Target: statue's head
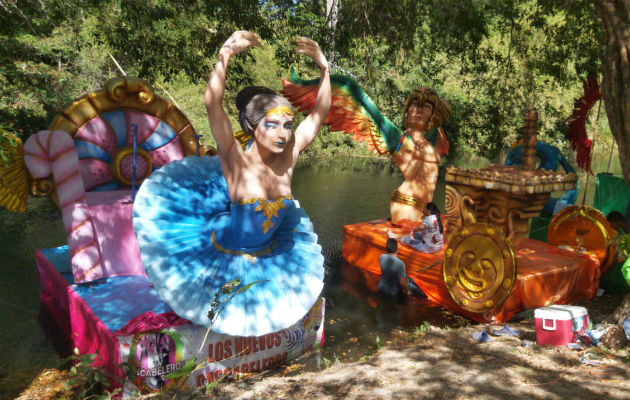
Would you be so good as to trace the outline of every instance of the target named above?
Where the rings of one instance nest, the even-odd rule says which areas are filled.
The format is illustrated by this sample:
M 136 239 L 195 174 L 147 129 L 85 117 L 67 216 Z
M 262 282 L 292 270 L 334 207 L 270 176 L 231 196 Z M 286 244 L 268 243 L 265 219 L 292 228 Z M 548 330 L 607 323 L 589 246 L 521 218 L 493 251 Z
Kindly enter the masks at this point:
M 409 96 L 406 101 L 404 109 L 404 118 L 405 124 L 407 124 L 408 118 L 408 110 L 413 103 L 417 103 L 418 106 L 422 106 L 423 104 L 428 103 L 432 105 L 433 111 L 428 124 L 427 131 L 440 126 L 450 115 L 451 111 L 451 107 L 448 101 L 440 98 L 434 90 L 424 87 L 417 87 Z
M 251 86 L 243 89 L 236 95 L 236 106 L 239 111 L 239 122 L 244 132 L 253 136 L 261 120 L 266 116 L 273 114 L 288 115 L 293 118 L 293 109 L 289 101 L 285 98 L 276 94 L 274 91 L 268 88 L 256 86 Z

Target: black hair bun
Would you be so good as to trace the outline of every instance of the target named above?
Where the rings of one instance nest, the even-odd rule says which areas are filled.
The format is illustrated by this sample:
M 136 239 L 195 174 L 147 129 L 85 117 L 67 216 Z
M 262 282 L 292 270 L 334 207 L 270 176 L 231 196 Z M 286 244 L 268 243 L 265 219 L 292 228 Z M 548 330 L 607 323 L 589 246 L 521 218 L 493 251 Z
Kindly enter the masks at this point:
M 237 96 L 235 101 L 237 109 L 240 111 L 244 109 L 253 97 L 259 94 L 268 94 L 275 95 L 276 93 L 272 90 L 266 87 L 256 86 L 250 86 L 245 88 L 238 92 Z

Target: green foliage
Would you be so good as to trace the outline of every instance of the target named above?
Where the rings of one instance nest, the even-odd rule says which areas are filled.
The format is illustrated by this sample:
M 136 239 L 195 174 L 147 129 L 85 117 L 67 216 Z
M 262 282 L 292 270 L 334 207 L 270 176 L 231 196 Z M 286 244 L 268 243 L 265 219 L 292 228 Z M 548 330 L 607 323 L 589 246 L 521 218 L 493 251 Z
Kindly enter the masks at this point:
M 10 128 L 0 125 L 0 159 L 2 163 L 0 164 L 0 169 L 2 169 L 2 165 L 6 168 L 14 161 L 12 152 L 18 145 L 15 133 L 11 132 Z
M 324 368 L 328 368 L 332 366 L 340 363 L 340 360 L 336 354 L 337 353 L 333 353 L 333 358 L 332 362 L 329 358 L 323 357 L 323 362 Z
M 211 2 L 199 0 L 184 2 L 175 1 L 171 2 L 154 0 L 147 2 L 139 2 L 131 0 L 122 0 L 115 11 L 114 18 L 110 18 L 104 31 L 106 38 L 116 49 L 115 56 L 123 61 L 132 73 L 151 81 L 162 75 L 168 80 L 182 71 L 194 80 L 206 78 L 214 62 L 216 54 L 223 43 L 233 31 L 242 29 L 255 31 L 264 38 L 271 36 L 270 24 L 264 9 L 266 2 L 254 2 L 243 0 L 216 0 Z
M 16 6 L 9 2 L 0 14 L 0 41 L 2 45 L 0 52 L 0 123 L 16 130 L 23 139 L 29 134 L 46 128 L 56 114 L 75 98 L 83 94 L 114 74 L 106 68 L 108 47 L 99 40 L 99 8 L 92 8 L 90 2 L 42 1 Z M 2 21 L 11 21 L 6 24 Z
M 615 248 L 618 254 L 626 258 L 630 257 L 630 233 L 626 234 L 624 234 L 619 236 L 616 240 Z
M 323 357 L 323 362 L 324 368 L 329 368 L 331 365 L 331 363 L 329 359 L 325 357 Z
M 199 353 L 202 351 L 209 333 L 216 318 L 220 315 L 227 303 L 235 296 L 244 293 L 254 285 L 265 281 L 255 281 L 241 286 L 240 278 L 230 281 L 222 286 L 220 290 L 216 292 L 212 300 L 208 316 L 210 323 L 198 352 Z M 196 356 L 186 361 L 182 368 L 164 376 L 168 379 L 177 379 L 178 381 L 175 387 L 177 391 L 182 388 L 195 371 L 199 370 L 205 366 L 205 362 L 199 362 Z M 205 390 L 207 392 L 217 384 L 217 380 L 207 384 Z M 221 379 L 225 378 L 224 374 Z
M 203 98 L 206 87 L 206 81 L 193 82 L 185 73 L 181 72 L 173 76 L 167 82 L 164 77 L 159 77 L 153 84 L 155 90 L 157 94 L 176 105 L 186 116 L 189 119 L 197 134 L 202 134 L 201 143 L 215 145 L 210 133 L 207 112 L 203 103 Z M 225 100 L 226 107 L 229 101 Z
M 175 371 L 170 373 L 165 376 L 168 379 L 176 379 L 184 377 L 189 377 L 195 370 L 198 365 L 197 361 L 197 357 L 194 357 L 189 360 L 187 360 L 183 367 Z
M 423 333 L 428 332 L 431 328 L 431 324 L 427 321 L 425 321 L 415 329 L 416 333 Z
M 343 38 L 337 44 L 341 56 L 338 61 L 353 73 L 379 107 L 400 126 L 401 105 L 411 88 L 422 85 L 432 87 L 453 104 L 453 114 L 445 125 L 446 132 L 456 151 L 483 154 L 492 160 L 500 157 L 520 135 L 519 129 L 522 125 L 522 111 L 527 107 L 537 108 L 541 117 L 540 138 L 556 145 L 564 143 L 564 122 L 571 112 L 574 99 L 581 94 L 581 80 L 586 72 L 596 70 L 600 52 L 598 22 L 591 4 L 583 1 L 569 3 L 531 0 L 506 2 L 453 0 L 413 6 L 404 2 L 387 3 L 387 7 L 396 12 L 378 12 L 381 2 L 345 1 L 339 23 Z
M 169 1 L 164 0 L 99 2 L 91 0 L 31 0 L 23 2 L 2 2 L 0 13 L 0 124 L 14 129 L 22 138 L 47 126 L 58 113 L 77 97 L 99 88 L 103 81 L 121 74 L 109 54 L 114 57 L 127 74 L 149 80 L 163 96 L 168 92 L 208 143 L 213 145 L 202 101 L 205 84 L 222 44 L 235 29 L 250 29 L 260 34 L 265 47 L 250 50 L 234 58 L 228 71 L 225 105 L 235 129 L 239 129 L 232 100 L 240 88 L 254 84 L 280 89 L 280 79 L 293 64 L 301 76 L 314 77 L 314 63 L 294 52 L 294 38 L 299 35 L 314 38 L 330 56 L 333 72 L 354 76 L 386 116 L 402 127 L 402 104 L 413 87 L 430 86 L 451 102 L 454 111 L 444 127 L 455 153 L 481 154 L 497 162 L 520 135 L 523 108 L 536 106 L 540 115 L 540 138 L 566 150 L 564 131 L 575 100 L 581 93 L 581 79 L 598 68 L 602 37 L 600 22 L 588 0 L 517 0 L 505 1 L 475 0 L 417 1 L 351 0 L 340 2 L 338 21 L 333 31 L 326 17 L 326 1 L 257 0 Z M 314 156 L 336 154 L 368 155 L 366 149 L 347 138 L 323 132 L 308 151 Z M 600 136 L 610 142 L 610 131 L 600 128 Z
M 79 349 L 75 347 L 73 350 L 73 354 L 66 358 L 62 363 L 72 362 L 69 372 L 71 377 L 66 383 L 67 389 L 72 389 L 74 395 L 71 400 L 78 399 L 110 400 L 118 394 L 120 389 L 109 392 L 104 389 L 110 386 L 108 378 L 114 380 L 118 378 L 109 374 L 101 368 L 92 366 L 95 360 L 100 357 L 98 353 L 80 354 Z
M 258 281 L 254 281 L 247 284 L 241 285 L 240 279 L 236 279 L 230 281 L 221 287 L 221 289 L 215 293 L 213 298 L 211 301 L 211 306 L 208 314 L 208 318 L 212 324 L 221 313 L 230 300 L 237 295 L 243 293 L 248 290 L 254 285 L 265 281 L 266 280 Z

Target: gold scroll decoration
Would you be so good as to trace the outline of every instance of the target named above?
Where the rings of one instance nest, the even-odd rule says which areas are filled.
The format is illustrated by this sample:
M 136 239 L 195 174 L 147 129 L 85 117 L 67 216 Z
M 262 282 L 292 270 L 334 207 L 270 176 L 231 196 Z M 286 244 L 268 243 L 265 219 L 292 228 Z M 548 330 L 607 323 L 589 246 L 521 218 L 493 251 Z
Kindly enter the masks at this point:
M 516 279 L 516 263 L 514 251 L 501 229 L 482 222 L 460 228 L 455 234 L 450 241 L 446 250 L 443 265 L 443 278 L 447 288 L 454 301 L 464 309 L 471 312 L 482 314 L 491 312 L 501 306 L 511 293 Z
M 455 233 L 457 229 L 463 225 L 460 209 L 462 200 L 461 196 L 455 187 L 447 184 L 445 190 L 445 211 L 447 218 L 446 235 L 448 239 Z
M 615 250 L 613 238 L 616 233 L 602 212 L 594 208 L 587 206 L 572 205 L 563 209 L 554 216 L 550 223 L 548 231 L 548 243 L 558 246 L 567 246 L 574 249 L 587 251 L 596 255 L 600 262 L 600 270 L 602 275 L 608 271 L 615 261 Z
M 456 186 L 452 186 L 447 184 L 445 192 L 445 208 L 448 224 L 447 222 L 446 233 L 448 241 L 452 236 L 461 226 L 476 224 L 477 218 L 477 208 L 474 199 L 467 195 L 462 195 Z

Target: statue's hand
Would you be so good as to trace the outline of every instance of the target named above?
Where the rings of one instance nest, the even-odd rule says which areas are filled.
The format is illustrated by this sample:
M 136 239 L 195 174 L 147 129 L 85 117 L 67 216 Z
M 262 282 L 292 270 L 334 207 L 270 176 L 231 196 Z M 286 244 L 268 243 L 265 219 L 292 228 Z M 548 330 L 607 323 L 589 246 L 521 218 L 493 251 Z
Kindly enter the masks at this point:
M 247 31 L 235 31 L 226 41 L 221 48 L 229 51 L 231 55 L 235 55 L 240 53 L 249 47 L 261 47 L 260 38 L 255 33 Z
M 328 63 L 317 42 L 314 41 L 305 37 L 299 37 L 295 39 L 297 46 L 295 50 L 298 54 L 303 54 L 309 57 L 315 61 L 318 65 L 322 71 L 328 70 Z

